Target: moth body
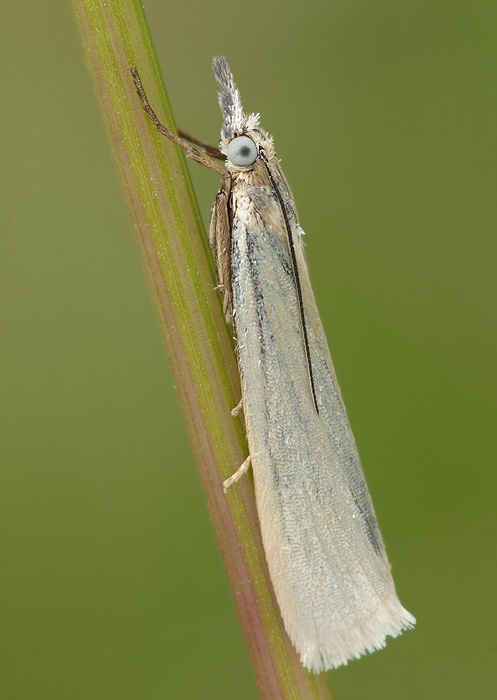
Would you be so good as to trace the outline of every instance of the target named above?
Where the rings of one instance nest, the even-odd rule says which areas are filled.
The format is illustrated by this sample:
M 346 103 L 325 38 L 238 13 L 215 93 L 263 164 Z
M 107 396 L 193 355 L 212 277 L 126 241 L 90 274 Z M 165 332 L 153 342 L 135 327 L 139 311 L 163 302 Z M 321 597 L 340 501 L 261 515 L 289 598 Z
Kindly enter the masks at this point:
M 156 129 L 187 151 L 189 158 L 222 174 L 222 183 L 212 210 L 209 241 L 215 253 L 219 289 L 224 292 L 224 315 L 234 327 L 244 415 L 250 454 L 224 487 L 234 484 L 252 464 L 258 515 L 269 572 L 286 630 L 307 669 L 318 673 L 385 646 L 387 636 L 394 637 L 415 624 L 415 619 L 398 601 L 389 565 L 310 284 L 300 228 L 293 198 L 274 151 L 272 139 L 259 127 L 258 115 L 244 115 L 234 79 L 224 58 L 214 58 L 213 69 L 220 87 L 219 100 L 224 119 L 218 156 L 226 158 L 225 169 L 204 152 L 190 146 L 160 123 L 148 102 L 135 67 L 131 68 L 138 94 Z
M 225 315 L 235 328 L 244 413 L 261 531 L 270 575 L 287 632 L 307 669 L 318 672 L 344 664 L 350 659 L 383 647 L 387 635 L 395 636 L 416 622 L 397 599 L 386 554 L 336 378 L 310 283 L 294 200 L 275 154 L 272 141 L 259 126 L 257 115 L 244 116 L 237 90 L 225 59 L 215 58 L 214 71 L 221 89 L 220 102 L 224 118 L 220 149 L 226 156 L 229 175 L 216 199 L 211 220 L 210 241 L 216 252 L 218 277 L 225 293 Z

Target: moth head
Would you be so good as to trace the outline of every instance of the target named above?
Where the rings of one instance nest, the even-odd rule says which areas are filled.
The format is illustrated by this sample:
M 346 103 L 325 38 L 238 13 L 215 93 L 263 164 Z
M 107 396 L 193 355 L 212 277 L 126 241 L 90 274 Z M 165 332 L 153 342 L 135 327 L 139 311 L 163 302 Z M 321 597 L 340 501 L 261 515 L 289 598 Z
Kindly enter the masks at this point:
M 214 57 L 213 62 L 213 68 L 215 76 L 220 88 L 218 95 L 223 118 L 223 124 L 221 132 L 220 147 L 221 152 L 226 155 L 231 165 L 240 170 L 250 169 L 257 159 L 262 148 L 270 158 L 273 154 L 272 140 L 258 127 L 259 121 L 259 114 L 244 115 L 242 107 L 240 96 L 228 64 L 224 57 Z

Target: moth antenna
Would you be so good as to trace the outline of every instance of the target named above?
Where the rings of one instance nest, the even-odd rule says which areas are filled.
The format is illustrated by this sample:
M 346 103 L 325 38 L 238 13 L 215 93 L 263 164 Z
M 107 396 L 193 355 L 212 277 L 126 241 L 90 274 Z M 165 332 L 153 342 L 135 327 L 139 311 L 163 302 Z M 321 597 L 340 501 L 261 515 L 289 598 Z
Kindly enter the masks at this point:
M 230 138 L 241 128 L 243 121 L 243 112 L 239 92 L 237 88 L 228 64 L 225 57 L 215 57 L 213 60 L 213 70 L 220 89 L 218 94 L 220 107 L 222 112 L 224 121 L 222 129 L 222 136 L 225 138 Z
M 203 152 L 191 146 L 167 127 L 161 123 L 150 104 L 146 95 L 138 72 L 136 66 L 130 66 L 130 71 L 133 77 L 137 93 L 142 102 L 144 110 L 152 122 L 156 130 L 178 146 L 186 151 L 187 157 L 204 166 L 214 170 L 224 176 L 226 172 L 225 168 L 220 165 L 209 156 L 207 152 Z M 211 148 L 211 154 L 215 157 L 220 157 L 224 161 L 224 156 L 216 148 L 213 153 Z M 208 146 L 203 141 L 201 145 Z

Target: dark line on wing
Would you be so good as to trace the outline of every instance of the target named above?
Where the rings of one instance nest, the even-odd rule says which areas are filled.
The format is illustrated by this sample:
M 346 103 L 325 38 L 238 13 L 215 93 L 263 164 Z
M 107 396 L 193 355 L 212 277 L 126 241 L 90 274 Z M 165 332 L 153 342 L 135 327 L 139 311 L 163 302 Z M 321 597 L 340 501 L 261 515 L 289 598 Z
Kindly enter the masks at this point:
M 297 264 L 294 240 L 290 224 L 282 196 L 274 178 L 268 163 L 267 157 L 264 151 L 260 148 L 260 155 L 265 165 L 272 185 L 276 193 L 284 219 L 289 241 L 289 245 L 295 281 L 302 329 L 306 356 L 311 387 L 314 404 L 317 413 L 319 416 L 319 410 L 317 402 L 312 366 L 308 336 L 305 319 L 301 287 Z

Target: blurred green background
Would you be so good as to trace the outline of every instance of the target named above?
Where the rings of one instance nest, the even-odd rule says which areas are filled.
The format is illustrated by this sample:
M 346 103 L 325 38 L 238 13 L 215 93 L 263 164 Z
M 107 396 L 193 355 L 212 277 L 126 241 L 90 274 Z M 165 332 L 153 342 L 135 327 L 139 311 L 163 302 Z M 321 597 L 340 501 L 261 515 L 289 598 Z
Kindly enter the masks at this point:
M 336 699 L 496 698 L 496 410 L 496 177 L 497 173 L 496 2 L 367 2 L 351 1 L 174 3 L 147 0 L 145 8 L 178 124 L 205 139 L 216 142 L 221 122 L 210 63 L 216 53 L 228 56 L 247 110 L 261 112 L 263 126 L 272 133 L 300 212 L 314 288 L 402 601 L 418 618 L 418 626 L 382 651 L 329 674 Z M 88 73 L 70 4 L 27 1 L 3 6 L 0 50 L 2 63 L 1 272 L 2 383 L 1 494 L 1 617 L 0 696 L 6 700 L 256 699 L 257 692 L 211 528 L 112 157 Z M 191 167 L 205 222 L 218 184 L 217 175 Z

